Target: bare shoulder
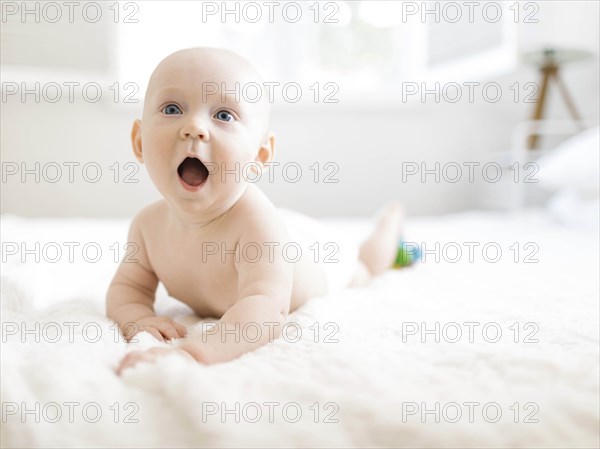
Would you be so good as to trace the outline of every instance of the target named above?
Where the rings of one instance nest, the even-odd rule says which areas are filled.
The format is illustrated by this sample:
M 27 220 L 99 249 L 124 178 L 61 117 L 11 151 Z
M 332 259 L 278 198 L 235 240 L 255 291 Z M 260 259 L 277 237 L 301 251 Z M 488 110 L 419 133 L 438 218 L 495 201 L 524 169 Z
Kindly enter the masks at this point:
M 230 216 L 231 221 L 238 224 L 241 234 L 247 237 L 260 237 L 285 238 L 287 234 L 285 223 L 278 210 L 268 198 L 256 186 L 249 186 L 244 195 L 232 209 Z
M 131 228 L 141 231 L 150 226 L 156 226 L 161 221 L 160 219 L 165 217 L 167 213 L 167 205 L 165 200 L 161 199 L 145 207 L 136 214 L 132 220 L 131 224 Z
M 153 272 L 152 265 L 148 257 L 146 250 L 148 242 L 152 241 L 158 227 L 160 227 L 162 222 L 161 217 L 165 216 L 167 204 L 164 200 L 160 200 L 145 207 L 136 214 L 131 222 L 127 242 L 136 246 L 135 257 L 139 263 L 135 264 L 122 264 L 123 269 L 132 270 L 139 267 L 144 268 L 144 271 Z

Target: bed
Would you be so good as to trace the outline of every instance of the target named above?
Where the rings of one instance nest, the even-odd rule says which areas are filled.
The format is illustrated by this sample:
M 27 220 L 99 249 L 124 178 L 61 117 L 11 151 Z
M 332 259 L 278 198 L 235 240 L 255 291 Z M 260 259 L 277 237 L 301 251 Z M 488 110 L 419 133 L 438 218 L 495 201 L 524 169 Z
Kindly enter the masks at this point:
M 154 365 L 142 364 L 119 377 L 113 372 L 126 351 L 159 345 L 150 335 L 140 334 L 137 343 L 127 345 L 104 314 L 104 294 L 123 252 L 128 220 L 29 219 L 11 215 L 2 215 L 2 447 L 550 447 L 599 447 L 599 240 L 597 229 L 570 228 L 556 221 L 545 209 L 531 209 L 514 212 L 472 212 L 408 220 L 405 239 L 420 245 L 426 260 L 406 269 L 388 271 L 369 286 L 314 299 L 289 317 L 285 336 L 230 363 L 205 367 L 171 355 Z M 194 317 L 187 307 L 158 290 L 157 312 L 174 316 L 194 331 L 207 330 L 206 322 Z M 331 220 L 342 238 L 357 239 L 368 230 L 365 220 Z

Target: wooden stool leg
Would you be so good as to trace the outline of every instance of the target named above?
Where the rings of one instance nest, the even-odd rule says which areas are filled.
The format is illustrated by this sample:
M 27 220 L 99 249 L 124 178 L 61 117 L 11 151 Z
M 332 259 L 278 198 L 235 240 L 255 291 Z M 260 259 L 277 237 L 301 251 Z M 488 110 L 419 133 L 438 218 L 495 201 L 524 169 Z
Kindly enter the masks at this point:
M 572 99 L 567 90 L 566 86 L 559 75 L 557 70 L 554 74 L 554 78 L 559 88 L 560 92 L 567 107 L 568 108 L 572 118 L 577 122 L 581 122 L 581 118 Z
M 538 99 L 533 113 L 532 120 L 541 120 L 543 116 L 543 113 L 550 76 L 556 72 L 557 67 L 553 65 L 549 65 L 541 68 L 542 75 L 540 91 Z M 537 144 L 539 135 L 535 134 L 529 135 L 528 144 L 528 148 L 531 149 L 535 148 Z

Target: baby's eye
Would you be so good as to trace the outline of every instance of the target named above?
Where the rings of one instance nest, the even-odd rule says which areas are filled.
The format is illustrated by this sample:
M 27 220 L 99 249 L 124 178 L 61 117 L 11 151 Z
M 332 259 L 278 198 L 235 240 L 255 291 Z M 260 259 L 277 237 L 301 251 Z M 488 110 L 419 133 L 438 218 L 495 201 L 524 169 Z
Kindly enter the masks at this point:
M 168 104 L 163 108 L 162 112 L 163 112 L 167 115 L 173 115 L 182 114 L 182 112 L 180 108 L 175 104 Z
M 216 113 L 214 117 L 219 120 L 223 121 L 228 122 L 235 120 L 234 116 L 232 114 L 225 110 L 221 110 Z

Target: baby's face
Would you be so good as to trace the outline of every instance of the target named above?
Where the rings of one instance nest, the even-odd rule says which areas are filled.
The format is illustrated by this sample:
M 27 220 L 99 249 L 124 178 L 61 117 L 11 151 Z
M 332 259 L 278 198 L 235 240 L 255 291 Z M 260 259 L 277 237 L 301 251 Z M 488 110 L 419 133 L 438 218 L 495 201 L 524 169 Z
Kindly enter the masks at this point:
M 154 184 L 169 203 L 191 213 L 230 207 L 241 196 L 247 184 L 244 180 L 244 167 L 252 167 L 254 161 L 267 162 L 272 158 L 274 138 L 267 136 L 268 106 L 264 100 L 254 103 L 245 100 L 242 95 L 227 94 L 222 98 L 221 89 L 234 90 L 237 82 L 241 93 L 244 83 L 262 83 L 255 71 L 242 59 L 228 52 L 215 49 L 190 49 L 174 53 L 161 62 L 151 77 L 145 99 L 142 122 L 135 122 L 132 136 L 134 151 L 139 160 L 144 163 Z M 216 86 L 219 92 L 210 94 Z

